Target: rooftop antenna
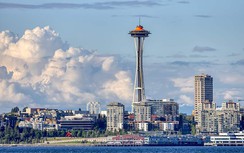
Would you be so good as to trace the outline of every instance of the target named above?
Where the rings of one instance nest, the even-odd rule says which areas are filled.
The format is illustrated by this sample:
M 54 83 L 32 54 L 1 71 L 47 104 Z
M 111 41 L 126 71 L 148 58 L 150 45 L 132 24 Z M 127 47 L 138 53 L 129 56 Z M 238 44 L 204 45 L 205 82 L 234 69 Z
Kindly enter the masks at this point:
M 139 25 L 141 25 L 141 17 L 139 15 Z

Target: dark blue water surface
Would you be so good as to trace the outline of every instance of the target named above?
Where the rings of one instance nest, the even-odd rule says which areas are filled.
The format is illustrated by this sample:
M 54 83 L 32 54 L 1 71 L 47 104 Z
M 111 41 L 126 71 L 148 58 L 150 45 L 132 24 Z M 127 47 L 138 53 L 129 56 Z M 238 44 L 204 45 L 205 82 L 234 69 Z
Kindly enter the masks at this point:
M 3 153 L 244 153 L 244 147 L 88 147 L 70 146 L 44 147 L 28 147 L 19 146 L 15 147 L 0 147 L 0 152 Z

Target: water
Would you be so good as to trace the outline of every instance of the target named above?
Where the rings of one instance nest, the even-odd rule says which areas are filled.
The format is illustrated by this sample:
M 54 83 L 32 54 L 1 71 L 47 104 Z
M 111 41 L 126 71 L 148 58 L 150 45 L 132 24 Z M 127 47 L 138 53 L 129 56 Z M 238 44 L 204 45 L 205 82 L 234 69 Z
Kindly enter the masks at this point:
M 116 147 L 92 147 L 70 146 L 46 147 L 22 147 L 17 146 L 19 147 L 0 147 L 0 153 L 244 153 L 244 147 L 167 147 Z

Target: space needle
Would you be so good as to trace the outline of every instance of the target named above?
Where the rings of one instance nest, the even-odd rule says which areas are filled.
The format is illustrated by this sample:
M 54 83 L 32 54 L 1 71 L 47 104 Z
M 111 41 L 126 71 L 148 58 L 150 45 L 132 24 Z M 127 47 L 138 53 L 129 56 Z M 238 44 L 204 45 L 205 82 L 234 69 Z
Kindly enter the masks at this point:
M 149 36 L 150 32 L 144 29 L 142 25 L 140 25 L 140 21 L 139 20 L 139 25 L 133 30 L 128 33 L 134 38 L 134 39 L 136 54 L 136 68 L 134 86 L 133 96 L 132 107 L 132 112 L 133 110 L 133 105 L 136 103 L 140 103 L 145 101 L 146 100 L 145 95 L 144 81 L 143 74 L 143 46 L 145 38 Z

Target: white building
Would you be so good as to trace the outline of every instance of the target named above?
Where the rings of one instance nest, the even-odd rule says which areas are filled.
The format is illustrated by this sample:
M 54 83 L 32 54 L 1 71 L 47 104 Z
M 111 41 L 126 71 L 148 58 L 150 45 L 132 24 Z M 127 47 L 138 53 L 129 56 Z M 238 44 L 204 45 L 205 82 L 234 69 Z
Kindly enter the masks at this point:
M 88 110 L 90 114 L 99 114 L 100 112 L 100 108 L 101 106 L 99 102 L 91 102 L 87 103 L 87 112 Z
M 103 116 L 107 117 L 107 111 L 101 111 L 100 115 L 101 114 Z
M 200 112 L 199 117 L 199 121 L 198 123 L 200 132 L 213 133 L 235 132 L 239 131 L 240 127 L 240 105 L 241 104 L 230 101 L 228 102 L 226 102 L 222 103 L 222 107 L 218 108 L 217 109 L 215 103 L 207 103 L 203 104 L 203 108 L 205 108 Z
M 135 117 L 135 121 L 151 121 L 151 114 L 152 116 L 151 112 L 152 113 L 151 109 L 151 105 L 149 105 L 149 104 L 145 102 L 140 102 L 142 103 L 134 103 L 134 107 L 133 110 L 134 108 Z
M 120 131 L 118 130 L 123 129 L 124 125 L 124 105 L 120 103 L 114 102 L 113 102 L 107 105 L 107 130 L 110 131 Z
M 138 123 L 138 130 L 147 131 L 148 131 L 149 127 L 149 124 L 146 122 L 140 122 L 142 123 Z

